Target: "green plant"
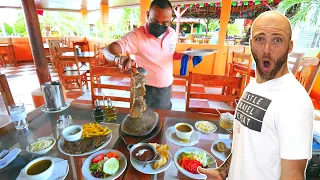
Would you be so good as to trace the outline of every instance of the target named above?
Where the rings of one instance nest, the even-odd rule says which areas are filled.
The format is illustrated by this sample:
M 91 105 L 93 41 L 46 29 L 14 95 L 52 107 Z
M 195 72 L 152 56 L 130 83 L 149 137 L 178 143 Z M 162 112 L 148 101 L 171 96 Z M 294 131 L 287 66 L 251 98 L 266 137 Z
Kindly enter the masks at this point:
M 301 22 L 306 22 L 313 26 L 317 29 L 314 36 L 313 42 L 311 43 L 311 47 L 315 47 L 319 38 L 320 32 L 320 17 L 319 19 L 320 13 L 320 0 L 283 0 L 279 5 L 277 9 L 279 12 L 288 14 L 292 13 L 293 9 L 295 14 L 294 14 L 290 17 L 290 21 L 293 26 L 297 25 Z M 308 23 L 307 19 L 309 19 Z
M 7 35 L 12 35 L 13 33 L 13 29 L 9 24 L 5 23 L 4 24 L 5 30 Z
M 295 14 L 289 18 L 292 25 L 296 25 L 300 22 L 304 22 L 307 20 L 307 16 L 310 16 L 310 25 L 315 25 L 319 24 L 320 20 L 319 21 L 320 11 L 320 0 L 283 0 L 279 5 L 277 9 L 277 11 L 281 12 L 282 13 L 291 13 L 292 9 L 295 8 L 299 8 L 295 10 Z
M 228 24 L 227 29 L 227 34 L 230 35 L 239 35 L 240 31 L 240 30 L 236 24 Z
M 208 26 L 210 31 L 213 32 L 215 31 L 215 29 L 220 27 L 219 21 L 216 19 L 210 21 Z
M 26 24 L 24 16 L 22 11 L 21 9 L 18 13 L 18 17 L 15 23 L 14 22 L 14 27 L 17 34 L 15 34 L 21 37 L 23 37 L 27 36 Z

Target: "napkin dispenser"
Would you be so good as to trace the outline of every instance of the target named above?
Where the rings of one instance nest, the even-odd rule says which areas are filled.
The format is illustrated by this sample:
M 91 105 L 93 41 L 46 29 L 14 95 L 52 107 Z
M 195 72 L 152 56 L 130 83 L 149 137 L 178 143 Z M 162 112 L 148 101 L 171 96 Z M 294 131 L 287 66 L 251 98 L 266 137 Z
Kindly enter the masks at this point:
M 55 82 L 47 82 L 42 84 L 41 87 L 45 103 L 45 107 L 50 111 L 56 111 L 65 106 L 66 106 L 63 90 L 63 88 L 60 82 Z

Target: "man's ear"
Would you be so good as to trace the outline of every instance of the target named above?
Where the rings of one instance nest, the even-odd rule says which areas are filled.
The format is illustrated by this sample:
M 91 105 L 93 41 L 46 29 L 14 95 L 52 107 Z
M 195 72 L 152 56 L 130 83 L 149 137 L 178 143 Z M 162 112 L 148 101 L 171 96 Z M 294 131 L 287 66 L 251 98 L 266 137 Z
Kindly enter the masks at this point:
M 290 40 L 288 53 L 291 53 L 293 49 L 293 40 Z
M 148 20 L 149 18 L 149 11 L 147 11 L 146 13 Z

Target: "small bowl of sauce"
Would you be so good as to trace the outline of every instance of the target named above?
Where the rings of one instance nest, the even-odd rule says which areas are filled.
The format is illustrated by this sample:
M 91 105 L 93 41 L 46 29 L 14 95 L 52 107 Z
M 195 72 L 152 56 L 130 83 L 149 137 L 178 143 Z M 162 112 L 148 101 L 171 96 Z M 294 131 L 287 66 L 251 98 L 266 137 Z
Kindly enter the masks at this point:
M 66 128 L 62 131 L 62 136 L 68 141 L 76 141 L 80 139 L 81 139 L 82 134 L 83 130 L 82 126 L 80 125 L 73 125 L 71 126 L 70 126 Z
M 149 163 L 159 160 L 160 156 L 156 151 L 156 149 L 151 145 L 147 143 L 137 143 L 139 144 L 132 145 L 128 145 L 128 149 L 130 152 L 130 156 L 135 160 L 139 162 L 144 163 L 144 162 Z
M 186 140 L 190 139 L 191 136 L 194 130 L 193 126 L 189 125 L 191 124 L 185 123 L 177 123 L 175 126 L 176 134 L 179 139 Z
M 53 171 L 54 165 L 53 159 L 50 157 L 40 157 L 28 163 L 25 167 L 23 171 L 27 178 L 27 179 L 34 180 L 38 180 L 47 179 L 51 176 Z

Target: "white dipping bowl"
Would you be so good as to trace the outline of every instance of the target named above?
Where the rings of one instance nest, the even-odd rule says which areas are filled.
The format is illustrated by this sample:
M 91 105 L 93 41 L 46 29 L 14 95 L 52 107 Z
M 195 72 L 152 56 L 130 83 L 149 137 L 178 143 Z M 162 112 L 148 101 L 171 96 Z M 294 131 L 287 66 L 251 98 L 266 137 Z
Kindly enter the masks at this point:
M 24 173 L 26 178 L 29 180 L 45 180 L 49 178 L 52 174 L 54 167 L 54 162 L 52 158 L 50 157 L 40 157 L 36 159 L 35 159 L 27 164 L 24 169 L 23 172 Z M 43 160 L 50 160 L 51 162 L 51 166 L 46 170 L 39 174 L 33 175 L 28 175 L 27 172 L 28 168 L 34 164 L 40 161 L 42 161 Z
M 40 138 L 39 138 L 32 142 L 28 144 L 27 148 L 26 146 L 26 151 L 30 153 L 42 155 L 47 153 L 48 152 L 52 149 L 56 142 L 56 139 L 53 137 L 42 137 Z M 44 138 L 50 139 L 54 142 L 48 147 L 42 150 L 38 151 L 30 151 L 30 148 L 31 144 L 39 140 L 44 139 L 46 139 Z
M 62 135 L 66 141 L 76 141 L 80 139 L 81 139 L 81 134 L 82 136 L 83 129 L 81 125 L 73 125 L 71 126 L 70 126 L 66 128 L 62 131 Z M 76 132 L 74 131 L 78 131 L 77 133 L 72 135 L 71 133 Z
M 186 123 L 177 123 L 175 126 L 175 128 L 176 134 L 179 139 L 186 140 L 190 139 L 191 136 L 194 131 L 193 125 L 192 127 L 190 124 Z M 187 132 L 183 132 L 178 130 L 177 127 L 181 125 L 184 125 L 190 127 L 191 129 L 191 131 Z

